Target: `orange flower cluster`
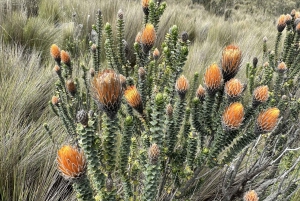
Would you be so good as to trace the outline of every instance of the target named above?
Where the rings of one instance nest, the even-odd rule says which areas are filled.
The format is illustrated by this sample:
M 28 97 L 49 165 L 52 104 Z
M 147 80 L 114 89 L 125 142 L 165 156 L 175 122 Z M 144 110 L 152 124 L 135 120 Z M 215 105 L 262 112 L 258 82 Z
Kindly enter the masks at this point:
M 280 114 L 280 110 L 279 109 L 274 107 L 275 108 L 270 108 L 260 113 L 257 119 L 256 125 L 257 125 L 258 132 L 268 132 L 272 130 L 273 130 L 276 125 Z
M 260 86 L 255 89 L 253 93 L 253 98 L 254 102 L 257 102 L 262 103 L 267 101 L 269 96 L 269 91 L 267 90 L 269 90 L 268 86 L 264 85 L 266 86 Z
M 283 73 L 287 70 L 287 67 L 285 63 L 283 62 L 281 62 L 279 63 L 277 68 L 278 72 Z
M 176 84 L 175 86 L 176 90 L 181 98 L 184 98 L 186 94 L 188 89 L 189 89 L 189 84 L 187 78 L 183 75 L 182 75 L 177 79 Z
M 242 58 L 242 54 L 240 48 L 234 45 L 230 45 L 226 47 L 225 47 L 222 54 L 222 70 L 224 81 L 225 83 L 236 75 L 239 69 L 241 62 Z
M 71 64 L 71 60 L 68 52 L 67 52 L 63 50 L 61 52 L 61 61 L 68 66 L 72 65 Z
M 220 69 L 217 64 L 213 64 L 207 68 L 204 77 L 204 82 L 209 93 L 210 92 L 216 92 L 222 84 L 222 74 Z
M 135 109 L 141 114 L 143 114 L 143 106 L 141 96 L 139 92 L 138 91 L 135 86 L 128 86 L 124 93 L 124 96 L 127 102 L 131 107 Z
M 146 25 L 141 35 L 140 39 L 143 49 L 144 52 L 147 53 L 149 52 L 152 47 L 153 47 L 156 40 L 156 34 L 154 26 L 151 24 L 146 24 Z
M 244 85 L 237 79 L 234 78 L 232 79 L 227 82 L 226 81 L 225 88 L 225 92 L 228 96 L 232 98 L 237 97 L 239 97 L 243 91 L 244 89 Z
M 278 32 L 282 32 L 286 26 L 286 18 L 287 20 L 286 15 L 281 15 L 278 20 L 277 27 Z
M 245 194 L 243 199 L 245 200 L 243 201 L 258 201 L 259 199 L 257 193 L 253 190 L 246 192 L 246 194 Z
M 225 129 L 238 129 L 241 124 L 243 120 L 244 116 L 244 108 L 242 104 L 238 102 L 236 102 L 231 104 L 225 109 L 225 110 L 222 116 L 222 122 Z
M 50 48 L 50 53 L 51 55 L 55 60 L 58 64 L 60 64 L 61 58 L 61 53 L 59 48 L 56 44 L 52 44 Z
M 79 151 L 75 148 L 69 145 L 66 145 L 59 149 L 57 156 L 58 169 L 61 173 L 66 179 L 74 179 L 78 178 L 85 173 L 86 169 L 86 161 L 84 155 L 82 151 Z
M 196 96 L 201 100 L 203 101 L 205 97 L 205 93 L 206 91 L 204 87 L 200 84 L 196 92 Z
M 116 71 L 109 69 L 107 69 L 100 72 L 93 78 L 91 85 L 92 93 L 93 97 L 96 101 L 100 109 L 101 109 L 111 118 L 113 118 L 117 112 L 120 107 L 120 104 L 123 90 L 122 89 L 122 84 L 120 80 L 120 76 L 119 75 L 114 72 Z

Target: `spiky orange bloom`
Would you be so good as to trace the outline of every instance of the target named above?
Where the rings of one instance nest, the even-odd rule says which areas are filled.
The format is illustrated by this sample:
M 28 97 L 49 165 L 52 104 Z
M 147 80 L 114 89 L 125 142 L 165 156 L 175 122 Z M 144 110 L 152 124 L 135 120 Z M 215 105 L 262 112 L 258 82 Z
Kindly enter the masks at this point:
M 260 86 L 255 89 L 253 93 L 253 99 L 254 101 L 262 103 L 267 101 L 269 96 L 268 86 L 266 85 L 264 86 Z
M 154 26 L 151 24 L 146 24 L 146 25 L 141 35 L 141 42 L 143 49 L 145 53 L 148 53 L 153 46 L 156 40 L 156 34 Z
M 222 82 L 222 74 L 220 69 L 217 64 L 211 64 L 206 70 L 204 77 L 204 82 L 209 93 L 210 92 L 216 92 L 217 89 L 221 86 Z
M 51 55 L 55 60 L 56 61 L 59 63 L 61 59 L 60 53 L 61 54 L 59 47 L 55 44 L 52 44 L 50 48 L 50 53 Z
M 264 111 L 260 112 L 256 122 L 257 127 L 259 131 L 263 132 L 267 132 L 273 130 L 277 123 L 279 115 L 280 115 L 280 111 L 279 109 L 274 107 L 275 108 L 270 108 Z
M 244 116 L 244 108 L 242 104 L 238 102 L 237 102 L 230 104 L 225 110 L 222 116 L 222 120 L 223 126 L 227 129 L 237 129 L 241 124 L 243 120 Z
M 156 60 L 159 58 L 160 54 L 159 50 L 156 48 L 155 48 L 153 52 L 153 58 Z
M 52 97 L 51 101 L 53 105 L 58 105 L 59 101 L 59 98 L 56 96 L 52 96 Z
M 281 15 L 278 19 L 277 28 L 278 32 L 282 32 L 286 26 L 286 15 Z
M 95 76 L 94 77 L 91 84 L 92 95 L 99 107 L 101 109 L 111 118 L 113 118 L 117 112 L 120 107 L 120 104 L 122 96 L 122 83 L 121 83 L 119 75 L 114 72 L 116 71 L 109 69 L 107 69 L 100 72 Z
M 63 50 L 61 52 L 61 61 L 68 66 L 70 66 L 71 62 L 70 58 L 69 53 Z
M 142 3 L 142 7 L 149 7 L 149 4 L 150 0 L 142 0 L 141 3 Z
M 69 145 L 66 145 L 59 149 L 57 156 L 58 169 L 61 173 L 66 179 L 74 179 L 78 178 L 83 174 L 85 173 L 86 169 L 86 161 L 84 155 L 82 151 L 79 151 L 75 148 Z
M 55 65 L 53 69 L 53 71 L 57 73 L 58 74 L 62 73 L 61 72 L 61 70 L 59 66 L 57 65 Z
M 124 96 L 128 104 L 135 109 L 140 113 L 142 114 L 143 112 L 143 106 L 141 96 L 139 92 L 138 91 L 135 86 L 128 86 L 124 93 Z
M 76 86 L 73 80 L 72 79 L 68 79 L 66 82 L 66 88 L 69 93 L 73 95 L 75 94 L 76 90 Z
M 284 62 L 280 62 L 278 65 L 277 70 L 278 68 L 278 71 L 282 73 L 286 71 L 287 69 L 286 64 Z
M 188 89 L 189 89 L 189 84 L 187 78 L 183 75 L 182 75 L 177 79 L 175 87 L 178 93 L 181 98 L 184 98 L 186 94 Z
M 196 92 L 196 96 L 201 100 L 204 100 L 205 96 L 205 92 L 206 92 L 205 88 L 200 84 Z
M 236 97 L 240 96 L 244 89 L 244 85 L 237 79 L 234 78 L 230 80 L 225 84 L 225 93 L 230 97 Z
M 160 151 L 158 145 L 154 143 L 154 145 L 153 143 L 149 149 L 149 152 L 148 153 L 151 163 L 154 164 L 157 162 L 158 158 L 160 155 Z
M 228 45 L 228 46 L 224 48 L 222 55 L 222 72 L 223 74 L 224 82 L 226 82 L 232 78 L 236 75 L 239 69 L 241 62 L 242 58 L 242 54 L 241 51 L 238 46 L 232 45 Z
M 289 14 L 287 14 L 286 17 L 286 24 L 290 24 L 292 21 L 292 16 Z
M 243 201 L 258 201 L 259 199 L 257 193 L 253 190 L 246 192 L 243 199 L 245 200 Z

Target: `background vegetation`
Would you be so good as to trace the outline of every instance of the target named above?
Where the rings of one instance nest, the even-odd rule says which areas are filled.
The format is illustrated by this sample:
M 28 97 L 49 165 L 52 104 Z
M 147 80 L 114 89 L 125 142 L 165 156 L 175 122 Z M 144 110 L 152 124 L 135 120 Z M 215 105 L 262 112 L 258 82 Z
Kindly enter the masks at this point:
M 43 128 L 43 124 L 47 122 L 53 129 L 53 139 L 60 142 L 64 142 L 64 132 L 57 120 L 49 111 L 48 102 L 54 89 L 52 77 L 52 60 L 50 63 L 49 48 L 52 43 L 58 44 L 64 49 L 69 51 L 73 59 L 74 67 L 79 67 L 79 61 L 84 62 L 86 66 L 91 66 L 92 62 L 89 56 L 89 41 L 92 37 L 91 26 L 94 22 L 96 10 L 100 8 L 103 13 L 104 21 L 115 22 L 119 8 L 124 11 L 126 32 L 125 37 L 131 49 L 136 35 L 142 28 L 141 20 L 143 16 L 140 1 L 128 0 L 98 1 L 76 0 L 0 0 L 0 98 L 1 102 L 0 109 L 0 200 L 57 200 L 68 191 L 54 192 L 57 187 L 65 183 L 59 183 L 60 177 L 57 173 L 54 161 L 57 149 L 53 144 Z M 262 57 L 262 40 L 264 36 L 273 42 L 276 36 L 276 20 L 279 14 L 289 12 L 293 8 L 300 8 L 299 2 L 289 0 L 277 1 L 225 1 L 221 0 L 208 3 L 204 0 L 197 1 L 181 0 L 167 0 L 168 6 L 161 20 L 158 32 L 158 38 L 156 46 L 159 48 L 165 34 L 173 24 L 177 24 L 180 30 L 187 31 L 192 42 L 188 60 L 185 66 L 185 74 L 190 78 L 196 71 L 202 76 L 205 68 L 213 62 L 218 62 L 224 46 L 233 43 L 238 44 L 243 53 L 242 69 L 238 77 L 243 79 L 246 62 L 252 61 L 253 57 L 258 57 L 260 66 L 265 62 Z M 65 194 L 67 200 L 71 200 L 70 195 Z M 133 59 L 133 50 L 129 49 Z

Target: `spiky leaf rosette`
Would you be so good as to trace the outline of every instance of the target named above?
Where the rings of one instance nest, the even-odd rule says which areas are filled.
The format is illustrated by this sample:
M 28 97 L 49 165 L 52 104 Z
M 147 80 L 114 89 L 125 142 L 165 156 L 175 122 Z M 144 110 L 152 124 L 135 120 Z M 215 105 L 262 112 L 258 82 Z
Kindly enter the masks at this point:
M 241 51 L 238 46 L 232 45 L 228 45 L 230 46 L 225 47 L 222 54 L 222 70 L 224 82 L 226 82 L 232 78 L 236 75 L 240 67 L 241 62 L 242 58 L 242 54 Z
M 155 104 L 153 110 L 152 114 L 151 112 L 150 130 L 152 138 L 152 142 L 156 144 L 161 150 L 162 146 L 163 130 L 165 121 L 164 117 L 165 109 L 165 98 L 162 93 L 158 93 L 155 98 Z
M 107 69 L 98 73 L 93 79 L 91 84 L 92 90 L 92 95 L 99 107 L 101 109 L 106 113 L 109 118 L 114 118 L 116 114 L 120 107 L 122 95 L 122 84 L 120 80 L 120 76 L 113 70 L 109 69 Z
M 96 132 L 94 128 L 95 128 L 96 121 L 94 119 L 90 119 L 87 125 L 83 125 L 82 123 L 85 123 L 86 120 L 77 124 L 77 126 L 76 130 L 80 138 L 80 145 L 83 149 L 88 163 L 88 170 L 91 175 L 92 184 L 99 194 L 101 193 L 101 190 L 104 186 L 104 174 L 100 171 L 101 161 L 99 157 L 99 151 L 95 145 L 96 137 Z M 79 112 L 80 116 L 85 116 L 86 119 L 86 114 L 81 114 L 81 112 Z
M 158 183 L 160 176 L 160 167 L 159 162 L 160 154 L 160 150 L 158 145 L 154 143 L 155 144 L 152 144 L 148 151 L 149 159 L 149 164 L 146 165 L 146 170 L 145 175 L 146 179 L 145 182 L 145 186 L 143 196 L 143 201 L 154 200 L 155 200 L 158 188 Z

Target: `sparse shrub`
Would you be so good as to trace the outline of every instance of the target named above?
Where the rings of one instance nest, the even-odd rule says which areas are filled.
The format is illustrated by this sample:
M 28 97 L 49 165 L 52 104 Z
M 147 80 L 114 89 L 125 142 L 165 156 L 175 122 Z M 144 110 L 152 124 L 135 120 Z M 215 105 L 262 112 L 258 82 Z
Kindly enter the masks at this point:
M 136 65 L 132 68 L 126 56 L 126 39 L 124 33 L 124 13 L 119 13 L 116 20 L 116 37 L 114 37 L 112 25 L 108 22 L 104 25 L 101 11 L 97 11 L 97 19 L 93 29 L 96 34 L 96 40 L 91 42 L 92 69 L 82 65 L 82 79 L 75 77 L 73 62 L 69 54 L 55 46 L 51 46 L 51 52 L 56 64 L 54 69 L 58 79 L 55 85 L 55 93 L 50 104 L 53 111 L 61 120 L 68 135 L 67 146 L 63 146 L 58 152 L 58 168 L 72 183 L 79 200 L 228 200 L 275 200 L 289 199 L 298 188 L 298 181 L 295 176 L 298 171 L 300 158 L 287 157 L 291 165 L 281 166 L 285 161 L 285 153 L 293 150 L 299 141 L 299 117 L 300 107 L 298 78 L 300 69 L 299 62 L 299 40 L 298 25 L 294 28 L 292 23 L 280 20 L 277 39 L 275 43 L 275 51 L 264 52 L 267 63 L 259 67 L 255 59 L 252 65 L 248 62 L 246 72 L 249 87 L 234 79 L 242 65 L 243 54 L 237 45 L 229 45 L 224 48 L 220 64 L 212 63 L 206 70 L 203 83 L 204 87 L 199 86 L 199 73 L 195 74 L 192 83 L 181 73 L 188 57 L 190 41 L 186 32 L 181 33 L 176 25 L 170 27 L 162 44 L 161 53 L 156 49 L 156 40 L 160 17 L 166 8 L 166 3 L 143 0 L 144 19 L 140 19 L 143 27 L 134 44 L 134 51 L 136 58 Z M 287 32 L 283 49 L 279 46 L 284 28 Z M 100 61 L 105 50 L 106 64 Z M 263 45 L 268 45 L 266 40 Z

